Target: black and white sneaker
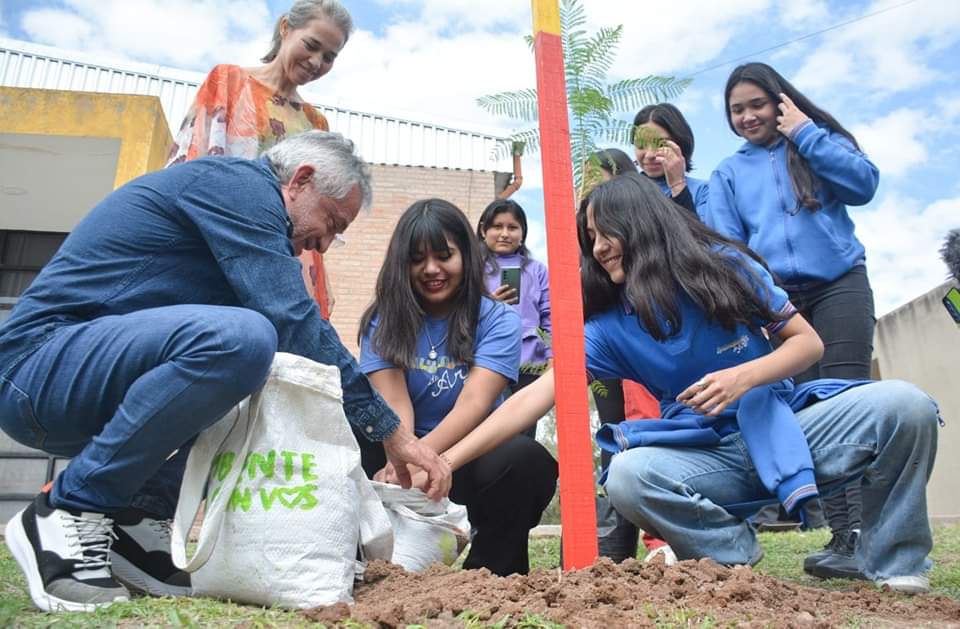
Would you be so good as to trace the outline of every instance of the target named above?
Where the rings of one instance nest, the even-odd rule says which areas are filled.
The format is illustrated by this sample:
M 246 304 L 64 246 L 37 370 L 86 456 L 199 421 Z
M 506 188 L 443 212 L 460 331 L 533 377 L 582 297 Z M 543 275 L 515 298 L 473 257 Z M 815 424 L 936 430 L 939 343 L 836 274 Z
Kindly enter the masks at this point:
M 48 502 L 48 494 L 40 493 L 34 501 L 10 520 L 5 528 L 5 542 L 26 577 L 31 598 L 37 607 L 45 611 L 79 611 L 88 612 L 115 603 L 129 600 L 129 592 L 110 575 L 110 550 L 113 536 L 111 519 L 101 514 L 52 508 Z
M 111 560 L 114 576 L 131 590 L 155 596 L 187 596 L 192 593 L 189 574 L 176 568 L 171 558 L 171 520 L 156 519 L 142 510 L 130 508 L 113 515 L 113 529 L 116 539 L 112 547 Z

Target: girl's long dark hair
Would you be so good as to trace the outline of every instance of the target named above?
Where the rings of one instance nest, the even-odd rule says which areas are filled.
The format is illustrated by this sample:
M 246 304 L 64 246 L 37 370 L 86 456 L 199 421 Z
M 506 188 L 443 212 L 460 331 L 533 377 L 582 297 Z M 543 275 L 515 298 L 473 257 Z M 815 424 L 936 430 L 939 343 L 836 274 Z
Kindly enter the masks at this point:
M 521 226 L 522 235 L 520 245 L 516 252 L 522 258 L 521 267 L 525 267 L 529 260 L 530 252 L 525 243 L 528 231 L 527 219 L 524 211 L 520 205 L 511 199 L 499 199 L 490 203 L 484 210 L 479 218 L 476 233 L 480 243 L 480 248 L 484 266 L 489 272 L 497 272 L 499 268 L 495 253 L 490 250 L 485 241 L 485 233 L 493 223 L 497 215 L 504 213 L 509 213 L 516 219 Z
M 683 292 L 705 312 L 708 319 L 732 330 L 739 322 L 755 329 L 762 322 L 783 319 L 768 307 L 768 295 L 757 293 L 762 284 L 756 274 L 736 252 L 741 252 L 765 266 L 763 260 L 741 244 L 721 236 L 700 222 L 693 213 L 667 199 L 652 181 L 637 174 L 624 174 L 597 186 L 580 205 L 577 216 L 584 294 L 585 319 L 620 305 L 621 292 L 635 309 L 642 325 L 656 340 L 664 340 L 678 332 L 683 324 L 678 299 Z M 594 240 L 587 233 L 587 207 L 592 207 L 596 231 L 621 243 L 625 281 L 622 286 L 615 284 L 593 255 Z
M 459 248 L 463 265 L 463 278 L 460 286 L 451 298 L 451 307 L 447 320 L 447 353 L 456 361 L 472 364 L 474 342 L 480 311 L 481 299 L 485 292 L 481 254 L 467 217 L 456 206 L 442 199 L 428 199 L 415 202 L 401 216 L 390 240 L 384 262 L 378 275 L 374 301 L 362 315 L 357 342 L 369 327 L 374 317 L 379 316 L 378 325 L 371 338 L 372 347 L 383 359 L 404 368 L 414 365 L 417 339 L 424 322 L 425 311 L 411 282 L 409 266 L 414 256 L 426 249 L 437 253 L 448 252 L 448 238 Z
M 729 111 L 731 90 L 739 83 L 744 82 L 751 83 L 762 89 L 776 106 L 781 103 L 780 93 L 786 94 L 802 112 L 815 123 L 826 126 L 845 137 L 860 151 L 859 145 L 852 133 L 847 130 L 831 115 L 817 106 L 770 66 L 763 63 L 753 62 L 741 65 L 734 69 L 727 81 L 725 89 L 725 107 L 728 126 L 736 133 Z M 813 211 L 820 209 L 821 205 L 816 195 L 820 187 L 820 181 L 811 169 L 805 158 L 800 155 L 794 143 L 787 141 L 787 167 L 795 194 L 799 205 Z
M 591 154 L 589 160 L 593 161 L 603 170 L 613 177 L 630 172 L 637 173 L 637 167 L 632 159 L 624 151 L 614 148 L 608 148 L 599 150 Z

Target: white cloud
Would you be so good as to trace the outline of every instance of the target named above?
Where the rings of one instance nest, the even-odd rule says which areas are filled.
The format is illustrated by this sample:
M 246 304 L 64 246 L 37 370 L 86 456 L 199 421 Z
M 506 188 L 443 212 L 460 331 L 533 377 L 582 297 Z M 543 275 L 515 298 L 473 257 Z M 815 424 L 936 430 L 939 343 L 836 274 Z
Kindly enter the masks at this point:
M 851 213 L 857 225 L 857 232 L 867 251 L 867 266 L 875 297 L 877 316 L 882 315 L 911 300 L 943 282 L 946 277 L 946 268 L 939 256 L 938 251 L 948 230 L 960 226 L 960 196 L 938 200 L 924 205 L 916 200 L 890 194 L 877 207 L 869 209 L 852 209 Z
M 239 64 L 252 64 L 265 52 L 272 28 L 269 12 L 263 0 L 65 0 L 63 9 L 34 9 L 25 11 L 22 18 L 22 28 L 33 41 L 100 54 L 121 55 L 137 60 L 202 70 L 226 59 Z M 257 42 L 255 54 L 253 42 Z
M 23 17 L 21 26 L 25 32 L 35 40 L 56 45 L 65 48 L 82 49 L 84 45 L 91 37 L 95 30 L 94 26 L 87 20 L 75 14 L 53 9 L 40 9 L 27 12 Z
M 493 131 L 505 135 L 515 128 L 510 122 L 490 116 L 476 105 L 476 99 L 485 94 L 535 86 L 534 59 L 518 31 L 450 33 L 434 24 L 413 20 L 391 24 L 381 36 L 365 31 L 357 32 L 342 53 L 333 72 L 302 90 L 305 96 L 312 96 L 321 102 L 367 111 L 377 111 L 404 118 L 436 122 L 462 128 Z
M 823 35 L 824 44 L 818 51 L 810 55 L 796 75 L 798 85 L 808 89 L 825 90 L 829 88 L 854 86 L 862 94 L 871 91 L 883 94 L 917 88 L 933 82 L 940 76 L 934 65 L 938 53 L 956 41 L 956 33 L 960 26 L 960 4 L 953 2 L 931 2 L 902 7 L 876 15 Z M 835 16 L 835 22 L 878 11 L 890 5 L 883 0 L 877 0 L 869 6 L 848 14 Z M 838 64 L 847 70 L 841 73 L 837 69 Z
M 461 30 L 482 30 L 495 25 L 522 23 L 527 32 L 533 27 L 529 3 L 515 0 L 485 0 L 481 2 L 474 0 L 379 0 L 379 4 L 386 6 L 405 6 L 417 9 L 422 20 L 435 23 L 441 22 L 457 27 Z
M 901 108 L 868 123 L 854 126 L 852 132 L 866 153 L 878 167 L 883 175 L 901 176 L 911 168 L 925 163 L 928 159 L 928 151 L 919 138 L 928 132 L 927 122 L 929 115 L 921 110 Z
M 823 0 L 807 0 L 803 2 L 787 2 L 782 4 L 780 8 L 780 21 L 786 27 L 795 30 L 808 27 L 812 23 L 820 22 L 829 16 L 830 12 L 828 8 L 827 3 Z
M 713 61 L 740 33 L 770 17 L 765 14 L 771 3 L 767 0 L 741 0 L 737 2 L 716 2 L 712 0 L 685 0 L 681 2 L 672 2 L 662 10 L 652 11 L 648 2 L 591 2 L 586 5 L 590 23 L 589 27 L 625 25 L 618 55 L 611 74 L 619 78 L 644 76 L 650 74 L 682 75 Z

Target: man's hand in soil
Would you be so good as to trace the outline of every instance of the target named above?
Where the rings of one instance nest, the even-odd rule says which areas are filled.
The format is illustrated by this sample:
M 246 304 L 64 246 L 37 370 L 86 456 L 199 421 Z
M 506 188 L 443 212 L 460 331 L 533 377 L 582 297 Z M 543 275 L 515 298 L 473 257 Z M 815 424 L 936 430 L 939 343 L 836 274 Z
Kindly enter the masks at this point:
M 423 490 L 432 500 L 438 500 L 448 495 L 452 482 L 452 473 L 449 464 L 432 449 L 424 445 L 404 426 L 400 425 L 393 434 L 382 442 L 388 461 L 388 467 L 392 467 L 397 480 L 402 487 L 410 488 L 412 484 L 410 473 L 407 467 L 408 462 L 426 472 L 428 480 Z

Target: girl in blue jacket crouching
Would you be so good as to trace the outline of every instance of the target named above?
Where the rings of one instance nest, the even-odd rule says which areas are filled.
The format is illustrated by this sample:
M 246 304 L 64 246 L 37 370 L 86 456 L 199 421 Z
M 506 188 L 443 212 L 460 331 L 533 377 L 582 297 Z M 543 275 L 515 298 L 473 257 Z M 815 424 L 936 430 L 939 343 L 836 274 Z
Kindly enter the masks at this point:
M 680 559 L 709 557 L 726 564 L 755 563 L 761 556 L 754 528 L 744 518 L 758 501 L 777 499 L 791 511 L 821 490 L 832 491 L 851 478 L 864 478 L 863 534 L 857 552 L 868 578 L 902 591 L 926 591 L 931 539 L 924 493 L 936 450 L 937 409 L 931 400 L 912 385 L 894 381 L 871 383 L 823 379 L 795 387 L 789 377 L 814 363 L 823 352 L 819 339 L 754 255 L 702 225 L 692 213 L 667 200 L 654 183 L 636 174 L 625 174 L 597 186 L 581 206 L 578 217 L 586 312 L 585 347 L 589 377 L 631 379 L 642 383 L 660 400 L 661 418 L 626 422 L 602 428 L 597 438 L 604 447 L 620 451 L 611 462 L 605 488 L 617 511 L 641 528 L 666 540 Z M 454 470 L 531 425 L 554 404 L 554 378 L 551 371 L 508 399 L 480 425 L 444 453 Z M 774 350 L 760 328 L 782 341 Z
M 873 296 L 866 272 L 864 247 L 857 238 L 846 205 L 866 205 L 873 197 L 878 184 L 878 169 L 860 150 L 855 138 L 833 116 L 817 107 L 771 67 L 761 63 L 750 63 L 737 67 L 726 82 L 725 101 L 730 128 L 747 142 L 719 165 L 710 180 L 707 223 L 722 234 L 742 242 L 766 259 L 794 304 L 822 338 L 825 348 L 823 359 L 795 377 L 798 383 L 820 378 L 869 379 L 875 318 Z M 819 577 L 863 578 L 854 554 L 860 523 L 859 482 L 823 501 L 834 537 L 823 551 L 810 555 L 804 566 L 807 572 Z

